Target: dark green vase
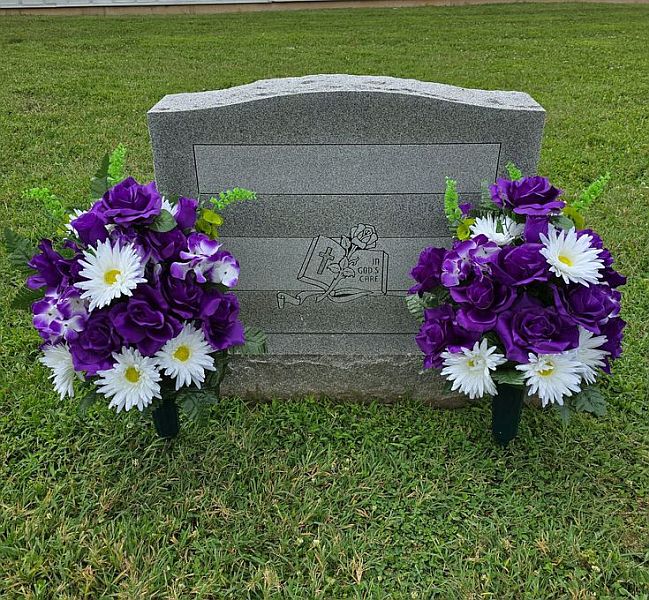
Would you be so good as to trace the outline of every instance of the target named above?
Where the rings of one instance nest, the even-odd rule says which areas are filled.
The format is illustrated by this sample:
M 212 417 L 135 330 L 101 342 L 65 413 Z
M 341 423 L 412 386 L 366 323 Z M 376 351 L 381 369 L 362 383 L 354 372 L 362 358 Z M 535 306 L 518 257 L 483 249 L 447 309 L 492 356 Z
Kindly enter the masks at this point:
M 506 447 L 509 442 L 516 437 L 521 417 L 524 394 L 524 388 L 520 386 L 516 386 L 505 384 L 497 384 L 497 393 L 492 400 L 492 431 L 495 439 L 500 446 Z
M 159 406 L 152 411 L 153 420 L 156 432 L 161 438 L 168 439 L 173 439 L 178 435 L 180 427 L 178 408 L 175 401 L 175 397 L 171 396 L 163 396 Z

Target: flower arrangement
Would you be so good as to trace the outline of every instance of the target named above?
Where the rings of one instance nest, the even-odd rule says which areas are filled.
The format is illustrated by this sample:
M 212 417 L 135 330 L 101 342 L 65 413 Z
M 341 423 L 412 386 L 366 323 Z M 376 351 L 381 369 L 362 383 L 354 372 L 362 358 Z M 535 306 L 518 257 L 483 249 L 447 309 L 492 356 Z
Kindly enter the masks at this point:
M 18 294 L 14 305 L 31 306 L 34 326 L 43 341 L 40 361 L 50 369 L 53 386 L 62 399 L 87 389 L 80 406 L 84 409 L 101 397 L 118 411 L 151 411 L 158 435 L 172 438 L 179 432 L 178 404 L 192 417 L 202 416 L 204 407 L 216 401 L 232 351 L 255 353 L 264 351 L 264 335 L 256 330 L 243 331 L 236 294 L 231 291 L 239 279 L 239 263 L 216 238 L 222 218 L 217 211 L 233 201 L 255 199 L 254 193 L 237 188 L 201 206 L 196 199 L 181 197 L 174 199 L 162 197 L 154 182 L 144 185 L 123 174 L 125 149 L 121 146 L 105 158 L 91 185 L 93 201 L 89 209 L 68 213 L 61 202 L 46 189 L 31 190 L 26 198 L 43 201 L 55 223 L 59 234 L 52 239 L 42 239 L 35 250 L 29 240 L 6 231 L 6 240 L 11 260 L 29 271 L 25 288 Z
M 505 445 L 516 433 L 524 391 L 539 398 L 543 406 L 555 405 L 566 419 L 573 409 L 601 414 L 605 409 L 604 399 L 595 384 L 600 372 L 610 373 L 611 362 L 620 356 L 624 322 L 620 316 L 620 288 L 626 278 L 613 269 L 613 258 L 596 232 L 585 228 L 584 212 L 603 190 L 609 175 L 599 178 L 575 200 L 569 200 L 543 176 L 524 177 L 513 164 L 508 165 L 509 178 L 501 178 L 491 185 L 477 206 L 460 203 L 455 180 L 447 179 L 444 209 L 455 236 L 451 248 L 425 248 L 411 274 L 415 282 L 407 301 L 410 309 L 422 322 L 415 340 L 424 355 L 424 368 L 438 368 L 454 390 L 474 399 L 492 395 L 495 437 Z

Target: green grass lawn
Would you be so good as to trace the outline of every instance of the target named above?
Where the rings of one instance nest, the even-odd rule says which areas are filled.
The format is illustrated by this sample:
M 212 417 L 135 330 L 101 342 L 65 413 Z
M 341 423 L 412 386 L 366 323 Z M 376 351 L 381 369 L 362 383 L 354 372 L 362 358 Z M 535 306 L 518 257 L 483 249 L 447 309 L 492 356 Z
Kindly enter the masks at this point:
M 49 387 L 27 315 L 7 308 L 11 276 L 0 283 L 0 477 L 0 598 L 432 598 L 649 598 L 649 151 L 649 6 L 599 5 L 510 5 L 455 8 L 399 9 L 143 18 L 0 18 L 0 222 L 34 235 L 46 228 L 44 211 L 20 200 L 21 189 L 45 184 L 75 207 L 84 201 L 88 178 L 102 154 L 120 142 L 128 144 L 133 175 L 153 176 L 145 112 L 166 93 L 215 89 L 270 77 L 335 72 L 411 77 L 477 88 L 526 90 L 546 108 L 548 115 L 540 171 L 572 193 L 608 169 L 612 184 L 592 212 L 590 224 L 599 230 L 630 280 L 625 292 L 626 352 L 605 384 L 610 414 L 599 420 L 581 414 L 564 428 L 553 411 L 525 410 L 519 437 L 505 453 L 490 442 L 488 405 L 446 412 L 409 402 L 391 406 L 305 401 L 250 406 L 231 398 L 213 409 L 208 428 L 187 427 L 176 443 L 164 445 L 138 415 L 117 416 L 98 407 L 85 419 L 78 418 L 74 402 L 60 402 Z M 0 265 L 5 276 L 11 272 L 3 254 Z

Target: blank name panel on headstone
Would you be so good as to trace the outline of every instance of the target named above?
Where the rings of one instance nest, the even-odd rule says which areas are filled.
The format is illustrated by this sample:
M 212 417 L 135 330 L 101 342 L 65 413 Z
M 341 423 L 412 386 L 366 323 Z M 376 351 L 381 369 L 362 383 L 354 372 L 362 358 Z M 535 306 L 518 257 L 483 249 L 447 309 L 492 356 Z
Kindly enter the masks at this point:
M 450 173 L 459 180 L 464 198 L 479 199 L 481 183 L 495 179 L 501 144 L 387 144 L 194 145 L 198 192 L 202 200 L 238 185 L 257 191 L 258 201 L 235 206 L 225 211 L 224 242 L 244 266 L 237 292 L 241 301 L 243 319 L 265 329 L 273 352 L 308 352 L 313 346 L 337 353 L 373 352 L 386 354 L 413 351 L 416 324 L 402 302 L 412 283 L 408 273 L 424 246 L 444 243 L 447 233 L 442 207 L 446 176 Z M 377 236 L 370 248 L 352 247 L 351 264 L 344 273 L 336 271 L 348 253 L 341 245 L 342 238 L 360 224 Z

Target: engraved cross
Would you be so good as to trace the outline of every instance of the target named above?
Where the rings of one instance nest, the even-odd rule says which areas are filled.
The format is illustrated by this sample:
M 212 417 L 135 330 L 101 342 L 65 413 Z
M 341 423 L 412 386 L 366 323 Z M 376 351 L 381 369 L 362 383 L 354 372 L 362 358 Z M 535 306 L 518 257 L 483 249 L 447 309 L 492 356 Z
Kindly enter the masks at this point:
M 332 253 L 332 248 L 327 246 L 326 252 L 321 252 L 318 254 L 322 259 L 317 271 L 318 274 L 322 274 L 324 271 L 328 263 L 334 260 Z

